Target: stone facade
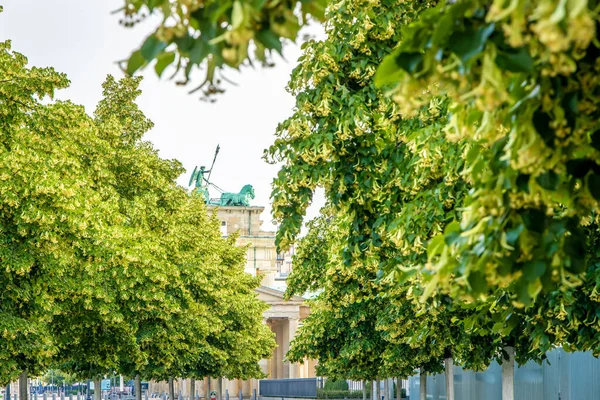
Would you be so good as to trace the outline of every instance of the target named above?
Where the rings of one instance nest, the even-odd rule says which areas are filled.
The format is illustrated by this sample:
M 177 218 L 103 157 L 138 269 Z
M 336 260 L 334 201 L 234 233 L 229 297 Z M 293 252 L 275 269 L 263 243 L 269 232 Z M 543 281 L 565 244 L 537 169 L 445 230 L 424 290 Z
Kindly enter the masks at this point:
M 265 208 L 253 206 L 248 207 L 234 206 L 218 206 L 208 205 L 209 212 L 216 212 L 218 218 L 221 222 L 221 232 L 225 237 L 234 233 L 240 234 L 237 241 L 239 246 L 247 246 L 247 262 L 245 271 L 253 275 L 259 275 L 263 276 L 263 284 L 269 286 L 274 280 L 277 273 L 277 254 L 275 244 L 275 232 L 263 231 L 261 228 L 262 222 L 260 217 Z

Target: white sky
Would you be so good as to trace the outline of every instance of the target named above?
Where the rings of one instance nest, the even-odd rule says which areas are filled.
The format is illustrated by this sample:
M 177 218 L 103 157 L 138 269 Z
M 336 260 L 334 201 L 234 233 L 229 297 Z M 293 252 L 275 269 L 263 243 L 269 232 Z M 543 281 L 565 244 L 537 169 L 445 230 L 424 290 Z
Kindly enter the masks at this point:
M 198 96 L 186 94 L 195 82 L 200 82 L 201 76 L 183 88 L 164 78 L 169 75 L 167 70 L 160 81 L 151 66 L 143 72 L 142 93 L 138 100 L 140 107 L 156 126 L 145 138 L 154 143 L 163 158 L 178 159 L 188 171 L 177 181 L 187 187 L 189 176 L 196 165 L 210 166 L 216 146 L 220 143 L 221 149 L 210 180 L 226 191 L 238 192 L 246 182 L 254 185 L 256 197 L 251 204 L 265 206 L 263 229 L 272 230 L 269 200 L 272 180 L 278 170 L 277 166 L 268 165 L 261 158 L 264 150 L 273 142 L 276 125 L 291 114 L 295 99 L 284 90 L 300 52 L 299 46 L 290 43 L 284 49 L 285 61 L 276 55 L 276 68 L 243 69 L 241 73 L 231 72 L 226 77 L 238 83 L 238 87 L 228 85 L 225 93 L 213 104 L 198 100 Z M 111 15 L 112 11 L 123 5 L 123 0 L 3 0 L 4 12 L 0 14 L 0 41 L 11 39 L 13 49 L 27 56 L 31 66 L 52 66 L 58 71 L 66 73 L 71 82 L 70 88 L 59 92 L 57 97 L 84 105 L 90 115 L 101 97 L 101 84 L 108 73 L 120 78 L 122 74 L 116 63 L 138 48 L 144 38 L 156 25 L 155 21 L 148 20 L 132 29 L 123 28 L 118 22 L 121 14 Z M 308 215 L 315 216 L 323 200 L 316 200 Z M 218 197 L 218 193 L 212 189 L 211 196 Z

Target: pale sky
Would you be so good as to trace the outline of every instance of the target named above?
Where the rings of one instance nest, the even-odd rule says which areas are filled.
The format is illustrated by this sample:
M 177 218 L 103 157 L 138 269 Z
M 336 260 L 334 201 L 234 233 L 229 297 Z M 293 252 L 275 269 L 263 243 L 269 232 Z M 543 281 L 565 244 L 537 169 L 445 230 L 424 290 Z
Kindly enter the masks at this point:
M 300 52 L 299 47 L 291 42 L 284 49 L 285 61 L 276 55 L 276 68 L 243 69 L 242 73 L 232 72 L 226 76 L 238 83 L 238 87 L 227 85 L 227 91 L 213 105 L 199 100 L 197 96 L 186 94 L 191 87 L 179 87 L 163 77 L 170 75 L 166 70 L 161 81 L 156 77 L 152 65 L 143 72 L 142 93 L 137 103 L 156 126 L 146 136 L 160 152 L 161 157 L 178 159 L 188 171 L 177 182 L 187 187 L 189 176 L 196 165 L 210 166 L 216 146 L 220 143 L 221 149 L 210 180 L 226 191 L 237 192 L 247 183 L 254 185 L 256 197 L 251 204 L 265 206 L 263 229 L 272 230 L 269 200 L 272 180 L 278 169 L 262 161 L 263 150 L 273 142 L 276 125 L 292 114 L 294 98 L 284 90 Z M 101 97 L 101 84 L 108 73 L 120 78 L 122 74 L 116 63 L 138 48 L 144 38 L 156 25 L 155 21 L 148 20 L 132 29 L 123 28 L 118 22 L 120 14 L 110 15 L 112 11 L 123 5 L 123 0 L 3 0 L 4 12 L 0 14 L 0 41 L 11 39 L 13 49 L 28 57 L 30 66 L 52 66 L 58 71 L 66 73 L 71 82 L 70 88 L 59 92 L 57 97 L 84 105 L 90 115 Z M 316 200 L 308 215 L 315 216 L 323 200 Z M 218 197 L 218 193 L 212 189 L 211 196 Z M 194 82 L 200 82 L 198 74 Z

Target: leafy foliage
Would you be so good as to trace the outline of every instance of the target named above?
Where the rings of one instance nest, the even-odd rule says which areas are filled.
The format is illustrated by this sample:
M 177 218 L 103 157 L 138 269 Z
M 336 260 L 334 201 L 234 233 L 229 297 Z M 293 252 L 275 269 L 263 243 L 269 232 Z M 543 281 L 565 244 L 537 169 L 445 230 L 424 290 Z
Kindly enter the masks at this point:
M 350 373 L 358 379 L 386 376 L 392 371 L 402 376 L 421 366 L 430 371 L 439 371 L 441 359 L 450 354 L 468 368 L 483 369 L 493 359 L 503 361 L 505 345 L 515 346 L 519 363 L 545 358 L 544 352 L 554 345 L 569 346 L 580 325 L 575 321 L 566 329 L 542 312 L 566 305 L 561 302 L 531 301 L 546 281 L 546 295 L 562 297 L 562 292 L 555 291 L 557 276 L 569 287 L 583 277 L 578 273 L 553 273 L 546 263 L 560 269 L 559 260 L 565 260 L 565 269 L 584 261 L 586 232 L 556 196 L 544 198 L 540 190 L 557 191 L 560 182 L 555 174 L 502 176 L 509 163 L 505 147 L 521 141 L 520 133 L 486 145 L 481 128 L 502 136 L 512 120 L 507 116 L 500 125 L 487 118 L 503 109 L 493 106 L 480 114 L 465 106 L 471 100 L 475 108 L 483 99 L 480 93 L 468 93 L 464 86 L 423 78 L 430 76 L 457 76 L 466 81 L 482 71 L 477 56 L 494 43 L 497 28 L 483 24 L 467 31 L 461 24 L 469 18 L 483 18 L 463 1 L 453 4 L 341 1 L 328 8 L 325 41 L 308 43 L 288 87 L 297 100 L 293 116 L 279 125 L 275 144 L 265 153 L 268 160 L 284 164 L 273 184 L 274 216 L 282 223 L 277 244 L 285 248 L 296 239 L 315 188 L 323 186 L 335 223 L 325 229 L 314 222 L 301 247 L 290 281 L 298 290 L 323 290 L 313 302 L 313 310 L 290 354 L 299 361 L 303 355 L 318 358 L 323 372 L 334 377 Z M 521 204 L 516 214 L 501 214 L 499 203 L 514 204 L 516 197 L 507 195 L 511 182 L 531 200 Z M 523 52 L 497 59 L 509 69 L 530 68 Z M 371 66 L 379 66 L 375 82 L 391 91 L 391 98 L 386 98 L 373 86 Z M 542 255 L 522 253 L 536 247 L 536 241 L 552 253 Z M 526 83 L 497 84 L 498 88 L 525 90 Z M 491 221 L 500 221 L 504 230 L 488 235 Z M 451 49 L 448 59 L 433 46 L 440 42 Z M 488 194 L 479 185 L 484 175 L 489 181 Z M 456 300 L 435 292 L 440 287 L 446 289 Z M 380 354 L 368 352 L 374 342 L 380 347 Z M 469 247 L 468 258 L 454 250 Z M 389 37 L 380 33 L 390 20 Z M 502 268 L 493 269 L 490 259 L 497 260 Z M 472 135 L 456 134 L 458 128 L 469 131 Z M 522 76 L 524 71 L 511 71 L 509 76 Z M 393 54 L 379 64 L 385 51 Z M 556 215 L 541 203 L 551 203 Z M 365 359 L 372 370 L 361 369 Z M 472 203 L 481 196 L 488 203 Z M 445 70 L 431 66 L 440 61 Z M 511 156 L 522 157 L 524 153 L 510 152 Z M 360 331 L 359 337 L 350 337 L 351 332 Z M 573 180 L 570 189 L 581 188 Z M 393 39 L 401 43 L 394 51 Z M 597 321 L 590 314 L 584 321 Z M 552 333 L 563 328 L 564 335 Z
M 142 46 L 131 54 L 124 68 L 128 74 L 132 74 L 155 60 L 154 68 L 157 75 L 161 76 L 169 65 L 176 65 L 175 75 L 182 69 L 185 80 L 181 83 L 187 83 L 194 68 L 200 68 L 206 70 L 206 79 L 193 92 L 208 84 L 205 95 L 221 92 L 221 79 L 215 75 L 217 71 L 228 68 L 237 69 L 244 65 L 253 65 L 256 61 L 268 66 L 272 63 L 270 54 L 274 51 L 282 55 L 284 39 L 296 40 L 299 31 L 311 15 L 317 19 L 323 19 L 326 0 L 279 1 L 275 0 L 228 0 L 224 1 L 208 0 L 124 0 L 124 17 L 120 22 L 126 26 L 132 26 L 150 14 L 156 14 L 162 16 L 162 22 L 156 30 L 146 38 Z
M 204 204 L 197 197 L 189 195 L 174 182 L 182 171 L 179 163 L 160 159 L 150 144 L 141 140 L 144 133 L 152 126 L 134 102 L 139 93 L 138 87 L 139 79 L 125 79 L 118 83 L 110 76 L 104 84 L 104 97 L 95 112 L 96 127 L 106 136 L 115 155 L 110 166 L 114 179 L 105 182 L 116 190 L 124 222 L 123 231 L 122 256 L 109 268 L 104 267 L 97 276 L 90 275 L 86 288 L 101 287 L 104 297 L 94 299 L 99 302 L 88 311 L 73 302 L 75 307 L 66 311 L 56 325 L 70 342 L 60 354 L 62 360 L 71 359 L 70 366 L 86 377 L 101 375 L 109 368 L 158 380 L 201 374 L 234 377 L 261 377 L 257 362 L 269 353 L 274 344 L 271 333 L 262 322 L 262 313 L 267 305 L 257 300 L 254 290 L 259 283 L 257 279 L 243 273 L 244 251 L 235 247 L 234 239 L 221 239 L 217 218 L 208 216 Z M 73 344 L 73 329 L 79 329 L 78 344 L 86 348 L 85 352 Z M 123 341 L 120 346 L 115 338 Z
M 307 285 L 321 292 L 315 298 L 310 300 L 311 313 L 305 320 L 292 343 L 286 358 L 293 362 L 302 362 L 306 358 L 318 360 L 317 375 L 333 378 L 363 380 L 370 380 L 382 375 L 381 349 L 386 345 L 376 328 L 374 317 L 382 307 L 377 297 L 378 284 L 374 282 L 376 269 L 357 263 L 349 267 L 340 263 L 335 250 L 335 243 L 344 233 L 333 234 L 336 225 L 322 218 L 313 222 L 312 231 L 299 243 L 286 295 L 302 294 Z M 301 258 L 309 253 L 305 249 L 313 249 L 319 254 L 315 257 Z M 316 269 L 321 271 L 321 275 L 306 271 Z M 293 279 L 295 274 L 299 274 L 298 279 Z M 309 281 L 318 276 L 318 281 Z
M 421 14 L 419 19 L 406 27 L 399 45 L 380 66 L 377 76 L 379 85 L 390 85 L 392 96 L 405 116 L 415 114 L 420 106 L 441 95 L 451 98 L 452 118 L 444 129 L 449 139 L 467 143 L 465 178 L 474 188 L 466 199 L 460 219 L 429 254 L 430 264 L 441 286 L 457 296 L 476 297 L 496 288 L 509 288 L 517 305 L 528 304 L 543 291 L 549 292 L 558 284 L 565 288 L 579 284 L 586 269 L 585 225 L 595 218 L 598 208 L 596 181 L 598 156 L 594 136 L 597 129 L 598 108 L 594 93 L 598 85 L 595 2 L 531 0 L 507 3 L 502 1 L 465 1 L 441 4 L 436 8 Z
M 0 177 L 0 201 L 1 235 L 0 256 L 3 266 L 0 277 L 3 289 L 0 295 L 0 336 L 0 357 L 3 367 L 0 373 L 0 382 L 4 384 L 15 379 L 23 369 L 37 375 L 45 369 L 56 349 L 49 331 L 51 318 L 58 310 L 63 281 L 75 265 L 85 265 L 103 253 L 102 244 L 108 242 L 112 232 L 105 228 L 118 222 L 114 213 L 116 203 L 95 185 L 98 175 L 102 174 L 104 161 L 88 156 L 103 149 L 104 145 L 90 128 L 89 118 L 85 118 L 83 108 L 68 102 L 48 102 L 44 100 L 53 96 L 55 90 L 66 87 L 68 82 L 65 76 L 57 73 L 51 68 L 28 68 L 26 57 L 11 51 L 10 42 L 2 42 L 0 46 L 0 68 L 3 78 L 0 84 Z
M 0 67 L 4 78 L 0 83 L 0 178 L 1 258 L 4 266 L 1 272 L 0 343 L 0 383 L 12 382 L 23 371 L 38 375 L 52 363 L 77 378 L 97 378 L 113 371 L 155 379 L 213 375 L 237 378 L 262 377 L 257 361 L 269 355 L 274 344 L 273 334 L 261 321 L 266 305 L 258 299 L 254 291 L 260 280 L 244 273 L 244 250 L 236 247 L 235 238 L 221 238 L 217 216 L 209 216 L 202 201 L 174 183 L 183 170 L 178 162 L 159 158 L 155 149 L 141 138 L 153 125 L 136 106 L 140 78 L 127 78 L 118 82 L 110 75 L 104 84 L 104 95 L 92 119 L 81 107 L 68 102 L 48 102 L 55 90 L 68 86 L 67 78 L 51 69 L 29 68 L 25 57 L 10 50 L 10 42 L 0 43 Z
M 346 380 L 328 380 L 325 382 L 324 389 L 327 390 L 338 390 L 342 391 L 344 390 L 348 390 L 348 384 Z
M 494 356 L 499 355 L 500 336 L 493 337 L 490 331 L 466 329 L 464 320 L 479 310 L 453 305 L 447 296 L 441 299 L 431 299 L 425 304 L 418 301 L 422 292 L 416 279 L 397 287 L 376 279 L 377 265 L 367 265 L 358 261 L 351 265 L 345 265 L 339 253 L 339 244 L 349 232 L 339 230 L 336 218 L 322 216 L 310 222 L 311 230 L 299 242 L 287 294 L 302 293 L 308 284 L 319 294 L 310 300 L 311 314 L 304 322 L 287 355 L 290 360 L 301 361 L 306 357 L 318 360 L 318 373 L 332 378 L 339 377 L 369 380 L 386 377 L 410 377 L 418 367 L 432 373 L 442 371 L 442 358 L 452 356 L 468 367 L 478 369 L 485 368 Z

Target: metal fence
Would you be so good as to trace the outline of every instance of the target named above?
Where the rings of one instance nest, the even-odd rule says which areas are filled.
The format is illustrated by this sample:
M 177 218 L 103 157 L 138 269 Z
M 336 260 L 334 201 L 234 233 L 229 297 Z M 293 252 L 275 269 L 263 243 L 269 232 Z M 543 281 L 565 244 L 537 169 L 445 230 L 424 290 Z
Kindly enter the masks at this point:
M 548 361 L 541 364 L 531 362 L 515 369 L 515 400 L 600 400 L 600 359 L 593 357 L 591 353 L 586 352 L 568 353 L 561 349 L 557 349 L 548 353 Z M 487 371 L 481 372 L 466 371 L 459 367 L 454 367 L 455 400 L 501 400 L 501 366 L 494 362 Z M 445 383 L 445 378 L 443 374 L 427 377 L 427 400 L 446 400 Z M 411 377 L 409 385 L 411 394 L 419 394 L 419 376 Z
M 264 397 L 295 398 L 316 398 L 317 394 L 317 378 L 305 378 L 293 379 L 268 379 L 260 380 L 259 387 L 259 394 Z
M 333 393 L 321 393 L 319 396 L 319 391 L 324 389 L 327 381 L 327 377 L 316 377 L 318 378 L 260 380 L 259 387 L 259 393 L 261 397 L 294 398 L 317 398 L 322 397 L 331 399 L 331 396 L 344 396 L 342 398 L 362 398 L 364 386 L 366 390 L 365 395 L 368 400 L 377 400 L 375 382 L 371 382 L 347 380 L 348 388 L 343 390 L 333 390 Z M 407 393 L 409 386 L 409 380 L 402 380 L 390 379 L 386 381 L 379 381 L 381 398 L 380 400 L 386 400 L 393 395 L 395 385 L 402 395 Z

